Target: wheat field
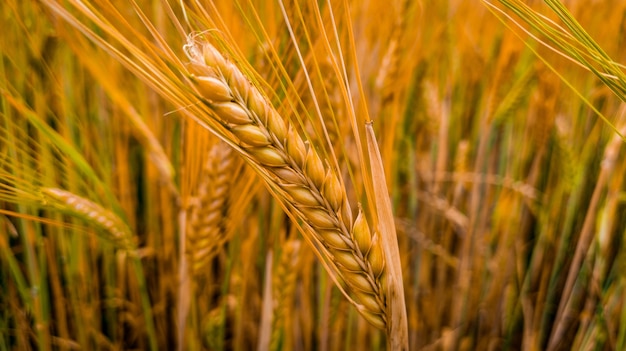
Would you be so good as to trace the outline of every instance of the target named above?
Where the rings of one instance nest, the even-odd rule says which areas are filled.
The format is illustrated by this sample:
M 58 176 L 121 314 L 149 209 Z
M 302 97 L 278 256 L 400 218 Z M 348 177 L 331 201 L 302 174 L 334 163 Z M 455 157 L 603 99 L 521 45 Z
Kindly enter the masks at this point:
M 0 350 L 626 350 L 626 166 L 622 145 L 626 142 L 625 3 L 618 1 L 450 0 L 446 1 L 298 0 L 114 0 L 6 0 L 0 7 L 0 256 Z

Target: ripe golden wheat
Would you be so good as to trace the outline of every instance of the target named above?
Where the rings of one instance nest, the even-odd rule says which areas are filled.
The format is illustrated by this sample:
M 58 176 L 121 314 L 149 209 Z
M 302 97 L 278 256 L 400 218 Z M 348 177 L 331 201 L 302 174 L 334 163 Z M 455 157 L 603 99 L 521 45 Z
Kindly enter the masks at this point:
M 344 188 L 335 170 L 324 165 L 314 147 L 306 145 L 302 138 L 289 123 L 285 122 L 278 113 L 235 65 L 224 57 L 214 46 L 207 42 L 193 41 L 184 46 L 190 61 L 191 81 L 205 104 L 214 112 L 218 121 L 232 133 L 231 138 L 251 164 L 255 165 L 272 188 L 303 224 L 306 234 L 313 243 L 321 244 L 320 251 L 336 269 L 336 273 L 345 281 L 353 296 L 353 302 L 361 314 L 376 327 L 384 329 L 387 323 L 386 288 L 384 281 L 385 260 L 382 248 L 378 243 L 378 235 L 372 235 L 366 219 L 361 210 L 354 221 Z

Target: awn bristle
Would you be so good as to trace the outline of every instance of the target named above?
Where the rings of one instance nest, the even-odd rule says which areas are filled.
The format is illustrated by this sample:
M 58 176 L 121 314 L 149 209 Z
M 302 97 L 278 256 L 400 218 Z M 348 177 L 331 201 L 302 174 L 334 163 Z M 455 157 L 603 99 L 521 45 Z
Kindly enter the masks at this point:
M 345 105 L 343 101 L 340 89 L 338 87 L 339 81 L 336 77 L 331 58 L 327 56 L 319 57 L 314 63 L 318 66 L 312 65 L 310 71 L 313 73 L 319 70 L 318 74 L 310 74 L 311 82 L 315 96 L 309 92 L 304 73 L 298 74 L 294 80 L 294 85 L 298 86 L 304 110 L 310 106 L 314 106 L 316 100 L 319 105 L 320 113 L 324 118 L 323 122 L 317 118 L 310 118 L 306 120 L 305 129 L 309 134 L 314 134 L 316 130 L 322 131 L 321 123 L 323 123 L 330 140 L 336 140 L 345 139 L 351 136 L 349 129 L 349 121 L 345 116 Z M 336 153 L 341 151 L 341 142 L 334 145 Z
M 324 165 L 315 149 L 306 145 L 301 137 L 277 112 L 234 64 L 226 59 L 217 49 L 207 42 L 190 42 L 185 48 L 190 61 L 191 81 L 205 104 L 212 110 L 220 123 L 232 133 L 231 140 L 239 145 L 239 149 L 275 192 L 292 211 L 291 215 L 304 222 L 305 235 L 314 243 L 322 243 L 320 253 L 331 262 L 331 269 L 345 281 L 353 296 L 353 301 L 361 314 L 374 326 L 384 329 L 387 323 L 386 306 L 386 286 L 384 282 L 385 261 L 378 235 L 372 235 L 365 217 L 362 212 L 353 220 L 344 188 L 335 170 Z

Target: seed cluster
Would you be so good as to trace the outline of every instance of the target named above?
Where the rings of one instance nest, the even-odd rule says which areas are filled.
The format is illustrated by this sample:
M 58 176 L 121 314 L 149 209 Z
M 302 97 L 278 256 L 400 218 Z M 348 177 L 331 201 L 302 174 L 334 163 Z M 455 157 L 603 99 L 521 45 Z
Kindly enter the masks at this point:
M 237 168 L 235 156 L 231 147 L 223 142 L 213 145 L 210 151 L 203 172 L 202 179 L 198 187 L 198 201 L 190 207 L 189 214 L 188 229 L 186 233 L 186 252 L 189 258 L 191 271 L 195 276 L 201 274 L 215 255 L 228 239 L 229 232 L 226 227 L 226 218 L 228 218 L 229 206 L 228 200 L 229 194 L 232 189 L 232 177 Z
M 212 110 L 218 119 L 233 135 L 233 139 L 241 148 L 249 160 L 266 170 L 272 182 L 294 210 L 295 215 L 305 223 L 316 242 L 321 242 L 324 247 L 323 254 L 328 255 L 352 293 L 360 313 L 371 323 L 382 330 L 386 327 L 385 268 L 384 254 L 377 235 L 373 236 L 365 217 L 360 209 L 357 218 L 353 221 L 345 190 L 336 173 L 331 167 L 325 166 L 315 149 L 304 142 L 302 138 L 276 111 L 233 63 L 228 60 L 211 44 L 194 42 L 184 46 L 190 61 L 191 81 L 205 104 Z
M 80 196 L 68 191 L 56 188 L 43 188 L 42 192 L 51 199 L 59 202 L 63 205 L 64 209 L 69 211 L 78 216 L 88 220 L 93 223 L 97 224 L 108 236 L 114 242 L 120 247 L 126 249 L 130 249 L 132 245 L 130 230 L 126 224 L 116 215 L 112 212 L 104 208 L 100 205 Z

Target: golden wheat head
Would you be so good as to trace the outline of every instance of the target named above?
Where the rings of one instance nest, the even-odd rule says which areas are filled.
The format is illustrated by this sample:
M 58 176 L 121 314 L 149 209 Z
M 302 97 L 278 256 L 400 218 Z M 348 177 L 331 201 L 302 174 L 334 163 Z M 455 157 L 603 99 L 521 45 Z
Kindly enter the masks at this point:
M 384 329 L 387 323 L 385 286 L 382 282 L 384 277 L 385 259 L 378 237 L 372 234 L 366 219 L 362 212 L 353 220 L 344 188 L 335 170 L 324 164 L 313 146 L 308 146 L 292 126 L 286 122 L 234 63 L 230 62 L 211 43 L 192 40 L 184 47 L 190 60 L 190 81 L 202 100 L 215 114 L 214 118 L 228 130 L 232 141 L 239 146 L 246 159 L 256 167 L 286 206 L 292 209 L 292 215 L 305 223 L 305 233 L 312 242 L 321 244 L 320 253 L 335 267 L 335 271 L 346 283 L 354 298 L 353 302 L 361 314 L 376 327 Z

